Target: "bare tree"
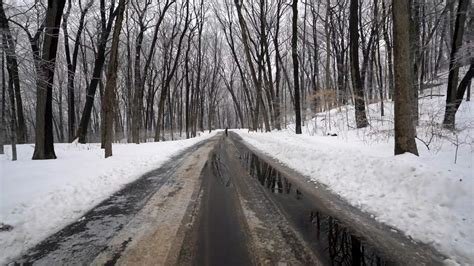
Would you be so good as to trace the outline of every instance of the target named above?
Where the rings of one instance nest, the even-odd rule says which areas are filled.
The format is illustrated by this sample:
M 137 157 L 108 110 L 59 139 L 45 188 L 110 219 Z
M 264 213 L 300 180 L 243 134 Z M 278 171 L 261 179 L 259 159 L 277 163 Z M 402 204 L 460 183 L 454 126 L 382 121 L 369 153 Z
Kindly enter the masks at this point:
M 5 59 L 3 51 L 1 54 L 2 61 L 1 59 L 1 67 L 2 89 L 1 102 L 0 133 L 0 154 L 4 154 L 4 146 L 6 143 L 6 123 L 5 119 L 6 105 L 6 87 L 5 66 Z
M 119 0 L 117 14 L 112 38 L 112 42 L 110 56 L 110 60 L 107 72 L 107 82 L 105 87 L 103 99 L 104 119 L 105 120 L 103 124 L 104 138 L 105 158 L 112 156 L 112 143 L 114 139 L 113 128 L 115 111 L 116 91 L 118 60 L 118 53 L 119 41 L 126 4 L 126 0 Z
M 42 59 L 38 75 L 38 83 L 36 105 L 36 114 L 35 147 L 33 159 L 56 159 L 56 155 L 54 149 L 52 103 L 52 90 L 54 79 L 54 75 L 56 63 L 56 54 L 58 45 L 59 29 L 62 15 L 65 4 L 65 0 L 48 0 L 48 5 L 46 13 L 42 52 Z
M 191 21 L 189 6 L 189 2 L 185 1 L 180 9 L 185 11 L 185 18 L 180 18 L 180 21 L 175 24 L 177 27 L 183 24 L 183 28 L 181 33 L 179 37 L 178 43 L 176 48 L 176 52 L 174 60 L 170 59 L 169 65 L 169 69 L 163 77 L 163 83 L 158 108 L 158 112 L 156 126 L 155 137 L 155 141 L 159 141 L 161 134 L 162 119 L 164 114 L 165 101 L 168 96 L 171 82 L 176 72 L 181 54 L 182 46 L 183 41 L 189 28 Z M 172 56 L 173 47 L 169 47 Z M 171 34 L 176 36 L 176 32 Z
M 0 1 L 0 25 L 1 33 L 4 37 L 2 43 L 6 53 L 7 65 L 7 70 L 9 75 L 9 79 L 12 79 L 13 84 L 14 88 L 14 95 L 16 106 L 16 115 L 19 119 L 16 119 L 18 124 L 17 137 L 19 143 L 26 143 L 27 139 L 27 133 L 26 124 L 23 112 L 23 102 L 21 94 L 20 82 L 19 75 L 18 66 L 18 62 L 15 50 L 16 45 L 11 32 L 10 29 L 7 17 L 6 16 L 3 5 L 3 1 Z
M 10 142 L 10 105 L 9 90 L 10 76 L 13 83 L 17 138 L 20 143 L 20 118 L 19 97 L 23 102 L 26 129 L 44 130 L 37 141 L 52 146 L 53 136 L 63 141 L 65 131 L 69 132 L 69 141 L 77 137 L 79 142 L 106 140 L 110 142 L 126 139 L 130 142 L 139 143 L 152 136 L 157 140 L 175 139 L 177 133 L 191 138 L 199 132 L 225 126 L 247 127 L 269 131 L 296 122 L 296 131 L 301 133 L 306 118 L 324 116 L 325 130 L 341 121 L 333 121 L 331 109 L 354 104 L 357 127 L 368 126 L 368 104 L 380 103 L 381 108 L 393 94 L 394 78 L 392 59 L 395 46 L 392 37 L 392 5 L 390 0 L 305 1 L 263 0 L 256 1 L 234 0 L 215 1 L 155 0 L 131 0 L 124 12 L 123 25 L 126 37 L 117 43 L 116 84 L 110 92 L 109 74 L 113 26 L 119 12 L 117 0 L 67 0 L 62 24 L 64 47 L 58 56 L 55 69 L 51 67 L 52 52 L 43 46 L 56 37 L 45 19 L 46 1 L 30 1 L 24 5 L 6 4 L 2 24 L 9 23 L 13 37 L 0 39 L 6 57 L 5 80 L 4 128 Z M 412 87 L 414 79 L 421 97 L 428 97 L 424 90 L 437 87 L 438 75 L 451 64 L 449 71 L 468 70 L 453 86 L 451 111 L 458 109 L 469 87 L 473 72 L 470 57 L 463 56 L 471 36 L 468 15 L 457 10 L 464 8 L 464 0 L 431 2 L 422 0 L 408 0 L 413 13 L 417 36 L 410 43 L 417 52 L 411 55 L 412 80 L 407 83 Z M 461 20 L 463 13 L 468 27 L 460 47 L 453 40 L 456 16 Z M 47 93 L 38 97 L 41 115 L 30 108 L 35 102 L 27 88 L 32 85 Z M 19 86 L 16 86 L 14 66 L 7 61 L 16 57 Z M 36 123 L 34 115 L 41 117 L 50 128 Z M 414 94 L 408 98 L 414 104 L 419 98 Z M 343 123 L 350 128 L 346 115 Z M 462 26 L 455 35 L 460 36 Z M 77 132 L 73 134 L 78 119 Z M 35 134 L 25 131 L 27 136 Z
M 86 143 L 86 138 L 94 102 L 96 90 L 100 82 L 106 57 L 106 51 L 108 38 L 111 31 L 114 19 L 117 13 L 114 9 L 114 1 L 111 1 L 107 18 L 106 12 L 107 13 L 105 2 L 105 0 L 100 0 L 100 34 L 93 70 L 92 77 L 87 89 L 85 103 L 80 121 L 77 132 L 77 138 L 80 143 Z
M 64 43 L 66 60 L 68 72 L 67 92 L 68 114 L 68 138 L 69 142 L 72 142 L 74 140 L 76 131 L 75 112 L 75 92 L 74 92 L 77 61 L 79 51 L 79 47 L 81 42 L 81 36 L 84 28 L 85 20 L 87 14 L 93 3 L 93 0 L 88 0 L 88 1 L 83 9 L 82 5 L 80 0 L 79 4 L 81 11 L 79 22 L 75 38 L 72 55 L 71 54 L 69 42 L 70 37 L 68 29 L 68 22 L 71 11 L 72 5 L 72 1 L 70 0 L 68 2 L 68 8 L 66 12 L 63 17 L 63 24 L 62 24 L 64 35 Z
M 15 103 L 14 86 L 14 82 L 12 76 L 9 76 L 8 83 L 8 91 L 10 102 L 10 108 L 9 112 L 10 116 L 10 133 L 12 152 L 12 161 L 16 161 L 17 159 L 17 146 L 16 148 L 17 142 L 17 127 Z M 5 80 L 4 73 L 1 74 L 3 74 L 3 80 Z M 3 65 L 2 67 L 2 71 L 3 73 Z
M 296 134 L 302 134 L 301 125 L 301 114 L 300 99 L 299 76 L 298 48 L 297 46 L 298 40 L 298 7 L 297 0 L 293 0 L 292 7 L 293 16 L 292 19 L 292 49 L 293 71 L 294 75 L 293 76 L 294 87 L 295 103 L 295 130 Z
M 457 103 L 459 102 L 457 89 L 459 72 L 458 51 L 462 45 L 465 28 L 465 23 L 470 0 L 459 0 L 458 8 L 456 18 L 450 56 L 449 71 L 446 102 L 446 107 L 445 114 L 443 122 L 444 127 L 451 129 L 455 129 L 455 117 L 457 110 L 459 106 Z M 460 100 L 461 102 L 465 91 L 459 91 L 463 93 L 460 96 Z M 461 89 L 462 89 L 468 86 L 462 86 Z
M 354 92 L 355 112 L 355 116 L 357 128 L 362 128 L 368 126 L 367 117 L 365 111 L 365 105 L 364 92 L 359 67 L 359 33 L 358 28 L 359 22 L 358 11 L 359 13 L 358 0 L 351 0 L 350 9 L 349 29 L 350 37 L 351 68 L 352 83 Z
M 176 1 L 167 0 L 164 5 L 163 9 L 160 13 L 156 23 L 154 27 L 153 36 L 150 46 L 150 49 L 144 65 L 143 70 L 141 68 L 140 59 L 142 52 L 143 54 L 142 47 L 143 37 L 144 33 L 147 28 L 143 20 L 144 20 L 145 13 L 148 6 L 146 3 L 141 11 L 139 23 L 140 32 L 138 34 L 136 42 L 135 65 L 135 92 L 133 100 L 132 136 L 132 141 L 138 144 L 140 140 L 141 117 L 145 85 L 148 76 L 150 65 L 154 56 L 156 45 L 158 38 L 158 33 L 160 26 L 164 19 L 167 11 Z M 152 3 L 147 1 L 147 3 Z M 143 75 L 141 75 L 142 71 Z
M 252 55 L 250 49 L 250 42 L 248 29 L 247 24 L 243 15 L 242 8 L 243 10 L 243 5 L 242 1 L 234 0 L 235 5 L 238 17 L 239 25 L 240 25 L 242 41 L 244 48 L 245 57 L 249 68 L 251 79 L 256 90 L 256 95 L 257 95 L 255 111 L 253 125 L 253 129 L 257 131 L 258 125 L 258 121 L 260 113 L 260 105 L 262 101 L 261 93 L 262 89 L 262 84 L 261 80 L 257 76 L 257 72 L 254 65 Z

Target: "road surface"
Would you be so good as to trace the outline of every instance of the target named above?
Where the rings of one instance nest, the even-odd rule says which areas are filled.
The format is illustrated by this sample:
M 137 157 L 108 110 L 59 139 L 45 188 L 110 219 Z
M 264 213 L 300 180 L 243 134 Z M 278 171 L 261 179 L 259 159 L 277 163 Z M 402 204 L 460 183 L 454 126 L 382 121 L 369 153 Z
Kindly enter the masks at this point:
M 319 185 L 312 183 L 292 169 L 288 169 L 271 158 L 247 147 L 237 135 L 231 132 L 228 137 L 221 133 L 182 152 L 157 169 L 146 174 L 92 209 L 81 218 L 50 237 L 15 260 L 13 263 L 43 265 L 212 265 L 440 265 L 444 258 L 427 246 L 410 240 L 391 228 L 378 223 L 366 214 L 351 206 Z

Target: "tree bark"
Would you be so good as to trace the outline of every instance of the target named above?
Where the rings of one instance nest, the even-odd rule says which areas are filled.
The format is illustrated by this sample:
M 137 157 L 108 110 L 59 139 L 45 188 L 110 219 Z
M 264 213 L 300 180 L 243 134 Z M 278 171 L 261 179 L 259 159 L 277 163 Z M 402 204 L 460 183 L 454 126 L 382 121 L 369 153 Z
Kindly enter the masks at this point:
M 281 68 L 279 58 L 281 57 L 280 52 L 279 38 L 280 26 L 280 22 L 282 15 L 282 10 L 283 4 L 281 0 L 279 0 L 277 4 L 277 9 L 275 30 L 275 34 L 273 40 L 275 50 L 275 97 L 274 102 L 275 100 L 274 106 L 275 110 L 275 127 L 277 130 L 281 130 L 281 109 L 280 100 Z
M 37 91 L 36 112 L 35 148 L 33 156 L 33 159 L 56 159 L 56 155 L 54 149 L 52 102 L 52 89 L 54 81 L 54 76 L 56 61 L 56 56 L 58 44 L 59 30 L 62 15 L 65 3 L 65 0 L 48 0 L 48 7 L 46 13 L 46 19 L 44 31 L 42 58 L 40 65 L 40 71 L 37 78 L 39 79 Z
M 395 155 L 402 154 L 407 152 L 418 155 L 418 152 L 415 140 L 415 129 L 412 114 L 412 98 L 413 94 L 411 92 L 413 80 L 411 70 L 412 59 L 410 49 L 410 33 L 408 30 L 410 25 L 409 0 L 392 0 L 394 50 L 394 64 L 395 84 L 394 97 L 395 119 Z
M 451 50 L 449 66 L 448 85 L 447 90 L 446 105 L 445 114 L 443 122 L 443 127 L 450 129 L 455 129 L 455 117 L 457 109 L 456 105 L 457 93 L 456 89 L 458 84 L 459 69 L 459 65 L 457 55 L 459 50 L 462 45 L 465 28 L 466 15 L 468 8 L 470 0 L 459 0 L 458 9 L 457 11 Z
M 464 97 L 464 93 L 465 95 L 467 89 L 468 96 L 470 93 L 469 88 L 471 84 L 471 80 L 473 79 L 474 75 L 474 58 L 472 58 L 471 61 L 470 67 L 461 81 L 457 89 L 457 93 L 456 98 L 454 102 L 454 105 L 453 109 L 454 113 L 456 113 L 460 106 Z M 467 98 L 466 101 L 469 101 L 469 98 Z
M 190 137 L 190 124 L 191 120 L 190 118 L 191 114 L 190 101 L 190 91 L 192 88 L 191 81 L 192 77 L 192 73 L 190 76 L 190 71 L 191 71 L 189 67 L 190 53 L 192 37 L 190 36 L 189 36 L 187 44 L 187 46 L 185 54 L 185 64 L 184 68 L 185 82 L 185 128 L 186 138 L 189 139 Z
M 411 18 L 410 29 L 410 50 L 412 53 L 412 70 L 413 74 L 412 91 L 413 95 L 412 100 L 412 107 L 413 111 L 412 113 L 413 119 L 415 124 L 418 124 L 419 110 L 419 106 L 418 101 L 421 84 L 422 80 L 420 79 L 421 75 L 421 60 L 422 55 L 421 38 L 421 13 L 420 15 L 421 5 L 420 0 L 410 0 L 410 8 L 409 10 Z
M 3 51 L 1 54 L 2 61 L 1 59 L 1 66 L 2 90 L 1 102 L 0 133 L 0 154 L 4 154 L 4 144 L 6 144 L 6 126 L 5 115 L 6 95 L 6 87 L 5 66 L 5 59 Z
M 12 152 L 12 161 L 16 161 L 17 159 L 17 129 L 16 112 L 15 105 L 14 84 L 14 80 L 10 75 L 8 84 L 8 89 L 10 101 L 10 123 L 11 135 L 10 133 Z
M 295 134 L 302 134 L 301 123 L 301 111 L 300 102 L 299 73 L 298 50 L 297 44 L 298 40 L 298 9 L 297 0 L 293 0 L 292 7 L 293 16 L 292 17 L 292 52 L 293 68 L 293 72 L 295 103 L 294 107 L 295 109 Z
M 112 144 L 114 137 L 113 131 L 114 127 L 114 122 L 116 94 L 117 71 L 118 65 L 118 52 L 119 40 L 122 27 L 123 15 L 125 10 L 126 0 L 120 0 L 118 6 L 118 11 L 115 23 L 112 41 L 110 59 L 109 66 L 108 64 L 107 79 L 103 99 L 102 101 L 104 106 L 104 117 L 105 121 L 103 122 L 105 158 L 112 156 Z
M 364 93 L 359 67 L 359 36 L 358 27 L 359 23 L 358 12 L 358 0 L 351 0 L 350 5 L 349 31 L 350 35 L 350 43 L 351 65 L 351 74 L 355 101 L 355 117 L 357 129 L 358 128 L 368 127 L 368 123 L 365 111 L 365 104 Z
M 142 14 L 139 14 L 139 27 L 140 29 L 135 41 L 135 48 L 134 71 L 135 77 L 134 84 L 134 95 L 132 103 L 132 127 L 131 131 L 132 135 L 132 142 L 138 144 L 140 143 L 140 130 L 142 118 L 141 114 L 143 102 L 144 85 L 144 81 L 141 76 L 141 65 L 140 67 L 141 59 L 142 49 L 141 49 L 146 28 L 144 24 L 144 18 L 145 14 L 146 6 L 145 7 Z
M 386 46 L 387 54 L 387 65 L 389 94 L 389 98 L 391 99 L 393 98 L 394 90 L 393 63 L 392 58 L 393 58 L 392 53 L 392 43 L 390 42 L 388 26 L 389 20 L 388 21 L 389 15 L 385 5 L 385 0 L 383 0 L 382 3 L 382 14 L 384 19 L 383 20 L 383 38 Z

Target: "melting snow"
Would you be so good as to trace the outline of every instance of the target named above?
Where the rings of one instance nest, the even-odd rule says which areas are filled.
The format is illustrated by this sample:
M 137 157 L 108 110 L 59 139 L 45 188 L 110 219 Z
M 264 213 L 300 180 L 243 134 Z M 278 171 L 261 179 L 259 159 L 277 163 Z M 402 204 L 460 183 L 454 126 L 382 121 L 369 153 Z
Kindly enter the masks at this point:
M 11 154 L 10 147 L 6 145 L 6 155 L 0 155 L 0 222 L 14 227 L 11 231 L 0 232 L 0 264 L 5 263 L 27 249 L 33 246 L 46 237 L 79 218 L 87 211 L 127 184 L 135 180 L 143 174 L 157 168 L 172 156 L 197 143 L 212 137 L 214 133 L 191 139 L 155 143 L 129 144 L 114 144 L 113 149 L 114 155 L 104 160 L 104 152 L 100 148 L 100 144 L 55 144 L 55 149 L 58 159 L 54 160 L 32 161 L 31 157 L 33 153 L 34 145 L 28 144 L 18 146 L 18 161 L 13 162 L 9 160 Z
M 440 121 L 444 104 L 444 98 L 425 99 L 421 101 L 421 116 L 418 137 L 427 139 L 433 134 L 433 140 L 428 151 L 421 141 L 417 141 L 420 157 L 409 154 L 393 156 L 393 107 L 392 103 L 386 103 L 386 116 L 381 120 L 377 103 L 369 106 L 371 126 L 365 129 L 356 130 L 346 127 L 352 124 L 353 109 L 349 107 L 331 111 L 332 119 L 329 123 L 329 113 L 320 114 L 308 122 L 303 129 L 303 135 L 296 135 L 291 129 L 268 133 L 258 133 L 241 130 L 236 131 L 250 145 L 307 176 L 313 181 L 323 184 L 355 206 L 373 215 L 376 220 L 404 232 L 407 236 L 431 245 L 447 256 L 462 264 L 474 264 L 474 204 L 473 145 L 474 129 L 473 102 L 463 102 L 457 116 L 457 126 L 460 130 L 453 134 L 443 131 L 436 121 Z M 337 137 L 327 136 L 327 132 L 338 133 Z M 455 165 L 456 144 L 459 145 Z

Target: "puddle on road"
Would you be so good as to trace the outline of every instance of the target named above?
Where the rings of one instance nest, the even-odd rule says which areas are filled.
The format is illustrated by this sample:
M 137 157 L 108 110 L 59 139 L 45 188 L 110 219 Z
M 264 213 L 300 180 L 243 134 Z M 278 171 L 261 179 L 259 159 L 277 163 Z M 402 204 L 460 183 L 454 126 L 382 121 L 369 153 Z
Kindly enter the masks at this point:
M 312 249 L 330 265 L 390 265 L 395 264 L 382 258 L 381 254 L 373 247 L 365 243 L 337 219 L 320 211 L 316 203 L 311 201 L 293 184 L 288 179 L 275 169 L 265 162 L 259 159 L 255 154 L 248 152 L 244 152 L 241 158 L 244 165 L 252 177 L 256 178 L 260 184 L 265 188 L 276 202 L 280 209 L 284 211 L 300 233 L 310 245 Z

